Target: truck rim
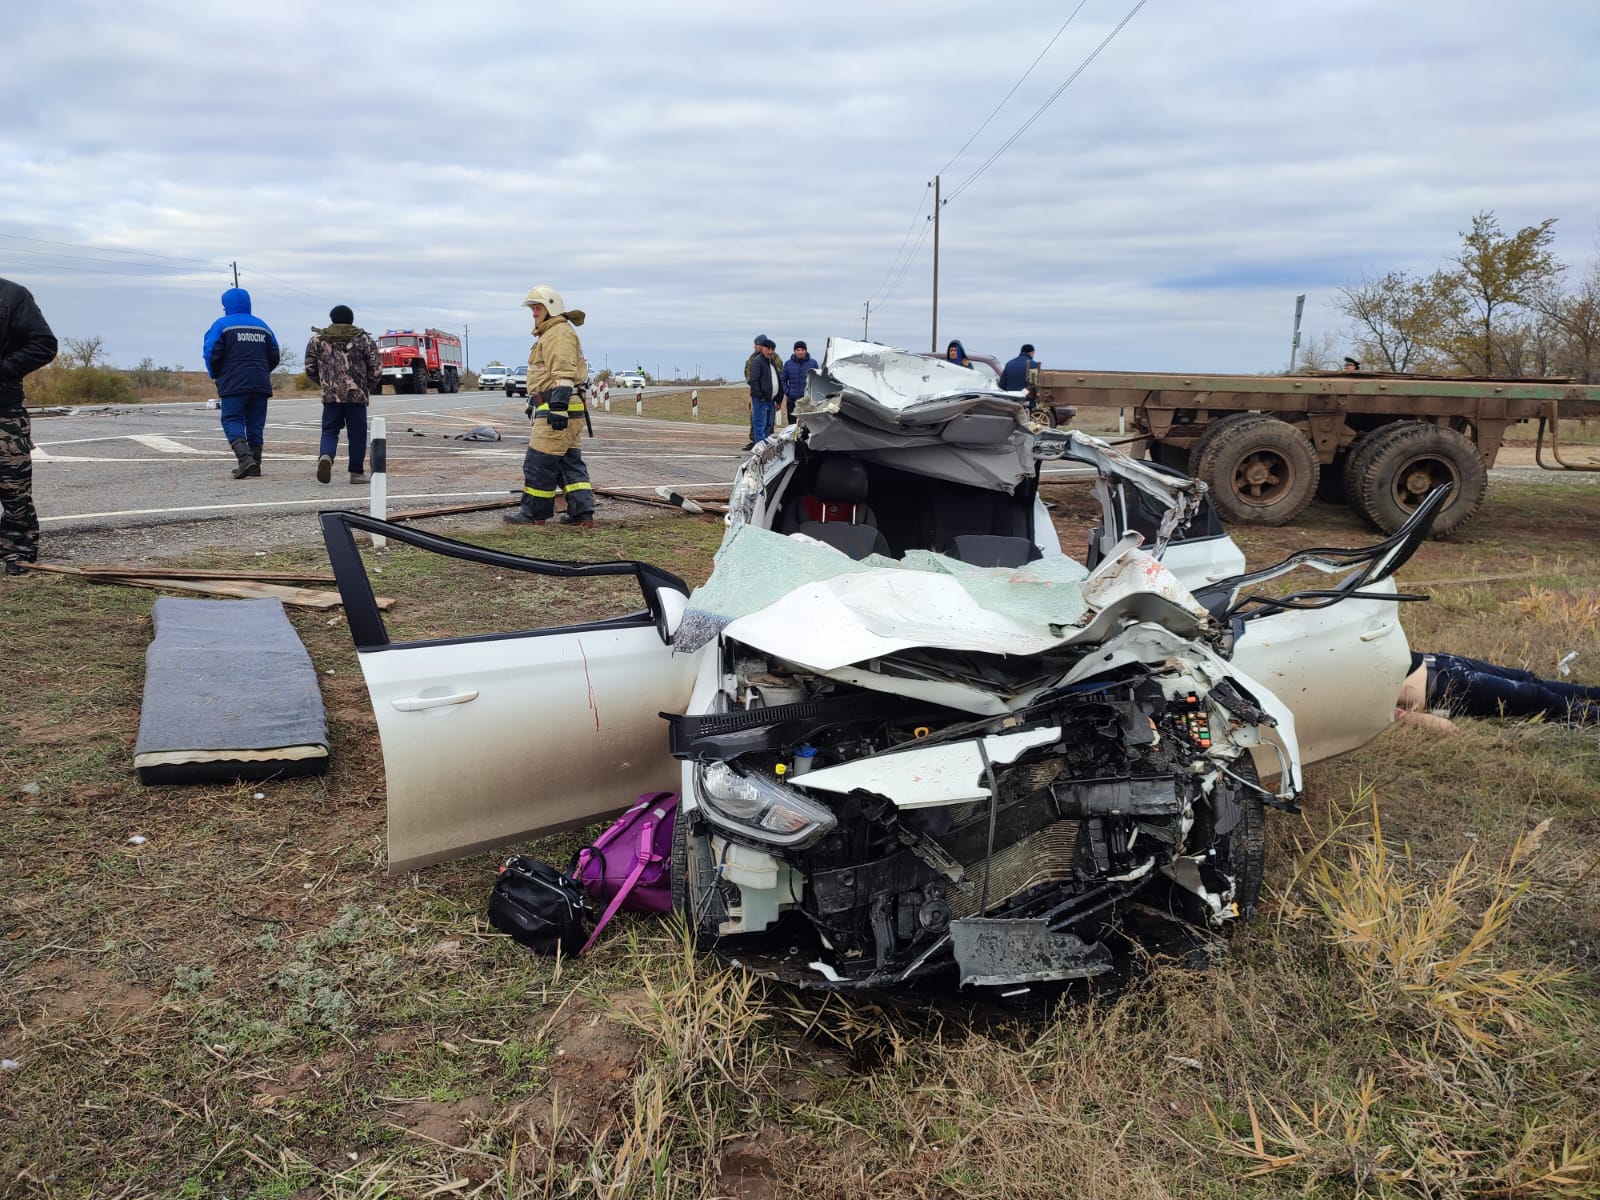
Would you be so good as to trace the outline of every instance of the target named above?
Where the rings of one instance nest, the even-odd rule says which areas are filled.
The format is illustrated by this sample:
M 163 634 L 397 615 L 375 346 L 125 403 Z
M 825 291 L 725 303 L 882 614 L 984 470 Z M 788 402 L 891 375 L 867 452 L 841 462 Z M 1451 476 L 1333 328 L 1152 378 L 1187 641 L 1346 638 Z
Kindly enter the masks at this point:
M 1251 452 L 1241 458 L 1235 469 L 1233 479 L 1235 496 L 1243 503 L 1263 507 L 1276 503 L 1293 490 L 1298 481 L 1294 463 L 1272 449 L 1263 448 Z

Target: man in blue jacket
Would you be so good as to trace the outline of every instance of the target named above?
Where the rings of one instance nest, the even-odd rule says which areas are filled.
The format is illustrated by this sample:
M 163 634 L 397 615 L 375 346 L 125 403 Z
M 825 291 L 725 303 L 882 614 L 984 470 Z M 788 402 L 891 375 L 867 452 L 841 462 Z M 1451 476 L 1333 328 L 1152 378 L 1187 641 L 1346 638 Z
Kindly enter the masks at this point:
M 1020 354 L 1006 363 L 1000 377 L 1000 388 L 1007 391 L 1024 391 L 1027 386 L 1027 374 L 1030 369 L 1037 368 L 1039 364 L 1033 357 L 1035 347 L 1030 344 L 1022 344 Z
M 267 405 L 272 393 L 271 374 L 280 362 L 280 349 L 273 331 L 263 320 L 252 315 L 249 292 L 235 286 L 220 296 L 224 314 L 213 323 L 205 335 L 203 351 L 209 375 L 215 381 L 221 405 L 221 424 L 238 464 L 231 473 L 234 479 L 260 476 Z
M 791 358 L 784 363 L 780 378 L 788 422 L 793 424 L 795 403 L 804 394 L 808 373 L 820 369 L 820 365 L 816 360 L 810 359 L 806 343 L 802 341 L 795 341 Z

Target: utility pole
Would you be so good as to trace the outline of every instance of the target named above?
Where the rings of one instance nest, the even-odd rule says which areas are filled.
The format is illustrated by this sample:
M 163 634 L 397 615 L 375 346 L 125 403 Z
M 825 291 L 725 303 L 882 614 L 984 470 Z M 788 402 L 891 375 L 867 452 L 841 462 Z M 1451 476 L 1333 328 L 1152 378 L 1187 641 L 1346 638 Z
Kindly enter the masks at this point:
M 870 315 L 870 300 L 864 303 L 863 328 L 863 341 L 867 341 Z
M 1305 294 L 1299 294 L 1296 299 L 1294 324 L 1289 365 L 1289 374 L 1293 373 L 1295 369 L 1297 354 L 1300 342 L 1301 322 L 1304 304 L 1306 298 Z
M 470 325 L 464 325 L 464 352 L 463 373 L 470 373 Z
M 940 222 L 940 177 L 936 175 L 933 185 L 935 192 L 935 198 L 932 219 L 934 224 L 933 241 L 932 317 L 932 344 L 930 348 L 934 354 L 939 351 L 937 330 L 938 312 L 938 281 Z
M 230 263 L 233 274 L 233 285 L 236 289 L 239 285 L 239 276 L 237 262 L 235 261 Z

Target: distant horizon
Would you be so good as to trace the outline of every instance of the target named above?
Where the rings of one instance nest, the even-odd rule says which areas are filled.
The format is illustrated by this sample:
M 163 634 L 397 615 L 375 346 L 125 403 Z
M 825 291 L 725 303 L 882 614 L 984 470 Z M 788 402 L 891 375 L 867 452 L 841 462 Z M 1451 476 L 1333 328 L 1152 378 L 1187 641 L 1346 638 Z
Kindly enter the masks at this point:
M 1600 5 L 1560 0 L 1419 0 L 1400 7 L 1369 0 L 1175 6 L 1126 0 L 1090 0 L 1070 14 L 1040 0 L 998 0 L 975 22 L 968 6 L 933 0 L 914 10 L 823 2 L 771 31 L 772 71 L 755 71 L 748 9 L 720 0 L 679 12 L 626 0 L 595 10 L 462 10 L 416 27 L 360 0 L 336 11 L 293 8 L 265 23 L 249 10 L 154 0 L 136 12 L 104 0 L 66 0 L 10 18 L 6 95 L 17 118 L 0 136 L 0 274 L 30 287 L 59 336 L 102 337 L 110 364 L 199 366 L 201 340 L 236 269 L 258 312 L 297 353 L 334 304 L 350 305 L 362 326 L 470 328 L 472 361 L 522 361 L 529 345 L 526 290 L 547 283 L 589 316 L 582 335 L 590 362 L 735 379 L 756 334 L 820 346 L 831 336 L 869 337 L 916 351 L 931 345 L 932 186 L 940 178 L 939 335 L 1005 360 L 1026 340 L 1048 366 L 1260 374 L 1288 366 L 1295 295 L 1307 294 L 1302 340 L 1345 335 L 1336 292 L 1367 273 L 1427 272 L 1447 261 L 1476 212 L 1493 209 L 1506 231 L 1557 217 L 1555 252 L 1577 272 L 1593 257 L 1600 206 L 1600 90 L 1589 82 L 1600 41 Z M 560 88 L 530 86 L 541 58 L 576 64 Z M 538 43 L 540 54 L 485 53 Z

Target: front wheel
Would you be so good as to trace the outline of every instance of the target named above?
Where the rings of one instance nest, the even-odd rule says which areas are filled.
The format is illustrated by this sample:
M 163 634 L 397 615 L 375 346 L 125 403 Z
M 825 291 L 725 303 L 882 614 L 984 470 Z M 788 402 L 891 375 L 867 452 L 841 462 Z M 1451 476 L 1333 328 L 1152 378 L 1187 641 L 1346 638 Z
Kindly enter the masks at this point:
M 412 390 L 414 394 L 423 395 L 429 391 L 429 383 L 427 371 L 425 367 L 418 366 L 413 368 L 412 379 Z
M 728 912 L 721 885 L 717 882 L 715 863 L 711 860 L 709 844 L 706 839 L 697 837 L 692 848 L 689 843 L 688 832 L 690 820 L 680 805 L 674 817 L 671 853 L 671 888 L 674 911 L 682 915 L 691 944 L 698 950 L 712 949 L 720 938 L 719 929 Z

